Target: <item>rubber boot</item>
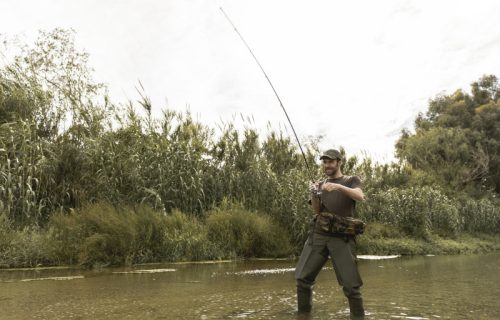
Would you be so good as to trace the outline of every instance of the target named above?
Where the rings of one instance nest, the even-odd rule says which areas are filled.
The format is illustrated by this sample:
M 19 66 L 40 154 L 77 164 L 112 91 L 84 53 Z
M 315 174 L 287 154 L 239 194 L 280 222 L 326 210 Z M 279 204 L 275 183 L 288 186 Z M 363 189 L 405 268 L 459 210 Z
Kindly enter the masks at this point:
M 307 313 L 311 311 L 312 307 L 312 290 L 303 288 L 297 287 L 297 298 L 298 312 L 301 313 Z
M 351 319 L 359 320 L 364 319 L 365 314 L 363 304 L 363 300 L 361 299 L 348 299 L 350 311 Z

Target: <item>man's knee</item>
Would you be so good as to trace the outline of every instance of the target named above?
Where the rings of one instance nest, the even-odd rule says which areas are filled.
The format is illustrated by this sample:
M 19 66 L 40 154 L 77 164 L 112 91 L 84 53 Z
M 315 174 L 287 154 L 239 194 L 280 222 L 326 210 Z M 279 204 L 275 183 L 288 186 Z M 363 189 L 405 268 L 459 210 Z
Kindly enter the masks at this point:
M 318 261 L 313 259 L 311 260 L 306 260 L 302 263 L 298 264 L 295 271 L 295 277 L 298 287 L 311 288 L 314 284 L 316 278 L 324 263 L 324 261 Z
M 361 299 L 361 294 L 360 287 L 348 287 L 344 286 L 343 288 L 343 292 L 345 296 L 349 299 Z
M 297 286 L 298 290 L 312 290 L 313 287 L 315 282 L 305 279 L 301 278 L 297 278 L 296 281 Z

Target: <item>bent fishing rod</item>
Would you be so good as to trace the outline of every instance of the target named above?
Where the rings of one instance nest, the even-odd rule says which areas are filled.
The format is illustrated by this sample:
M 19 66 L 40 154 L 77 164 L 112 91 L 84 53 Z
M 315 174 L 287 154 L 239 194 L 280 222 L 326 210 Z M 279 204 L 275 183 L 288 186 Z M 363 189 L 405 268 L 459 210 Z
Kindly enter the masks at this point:
M 247 48 L 257 64 L 271 87 L 289 123 L 294 135 L 299 147 L 305 164 L 308 172 L 312 181 L 314 181 L 314 176 L 312 172 L 300 142 L 292 123 L 288 114 L 275 88 L 267 74 L 248 44 L 243 37 L 229 17 L 223 9 L 222 7 L 219 7 L 222 13 L 233 28 L 244 44 Z

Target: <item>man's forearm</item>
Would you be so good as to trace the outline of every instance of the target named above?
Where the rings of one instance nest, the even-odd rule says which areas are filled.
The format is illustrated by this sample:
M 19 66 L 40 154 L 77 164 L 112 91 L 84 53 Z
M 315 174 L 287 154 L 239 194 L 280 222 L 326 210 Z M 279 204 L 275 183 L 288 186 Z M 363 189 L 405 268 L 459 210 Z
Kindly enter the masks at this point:
M 350 188 L 342 185 L 339 187 L 339 191 L 340 191 L 351 198 L 356 201 L 363 201 L 364 199 L 364 195 L 363 191 L 359 188 Z

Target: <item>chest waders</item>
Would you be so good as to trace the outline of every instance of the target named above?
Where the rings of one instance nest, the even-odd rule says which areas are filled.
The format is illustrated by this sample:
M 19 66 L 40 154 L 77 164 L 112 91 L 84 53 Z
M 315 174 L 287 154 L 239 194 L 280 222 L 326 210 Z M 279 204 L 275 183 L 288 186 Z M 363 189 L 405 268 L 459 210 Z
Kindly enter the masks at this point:
M 349 302 L 351 313 L 354 316 L 363 316 L 364 312 L 360 290 L 363 283 L 357 268 L 356 249 L 355 239 L 353 236 L 341 235 L 336 236 L 319 234 L 314 231 L 309 237 L 305 244 L 295 270 L 295 277 L 297 284 L 297 300 L 299 312 L 309 312 L 312 307 L 312 292 L 315 282 L 317 276 L 328 259 L 330 257 L 336 276 L 338 282 L 343 288 L 343 292 Z
M 295 270 L 295 276 L 297 287 L 297 304 L 299 313 L 307 313 L 311 311 L 313 290 L 316 278 L 330 256 L 338 283 L 343 287 L 343 293 L 348 299 L 351 316 L 351 319 L 363 319 L 365 314 L 360 289 L 363 283 L 359 273 L 357 265 L 355 235 L 363 233 L 365 224 L 360 220 L 352 218 L 347 218 L 323 211 L 327 208 L 322 207 L 322 212 L 318 213 L 311 222 L 309 235 L 303 249 Z

